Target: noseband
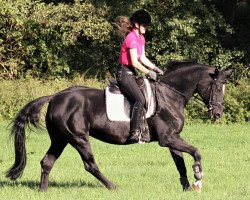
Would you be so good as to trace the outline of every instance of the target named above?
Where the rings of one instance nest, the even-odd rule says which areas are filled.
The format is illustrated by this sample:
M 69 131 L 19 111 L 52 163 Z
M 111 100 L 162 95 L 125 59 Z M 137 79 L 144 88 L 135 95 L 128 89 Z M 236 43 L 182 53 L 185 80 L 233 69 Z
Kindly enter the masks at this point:
M 209 88 L 211 87 L 209 98 L 208 104 L 206 105 L 208 109 L 208 111 L 212 111 L 216 106 L 221 106 L 223 103 L 223 98 L 220 98 L 218 97 L 222 95 L 219 93 L 223 92 L 219 90 L 219 86 L 218 84 L 220 83 L 225 84 L 221 81 L 216 79 L 215 78 L 211 86 L 207 87 Z
M 205 103 L 208 110 L 208 112 L 210 112 L 217 106 L 221 106 L 223 103 L 223 97 L 221 100 L 219 97 L 221 91 L 217 88 L 219 88 L 218 84 L 220 83 L 224 84 L 225 83 L 215 78 L 210 86 L 208 86 L 204 93 L 205 95 L 209 89 L 210 90 L 208 103 Z M 193 97 L 201 102 L 197 102 L 203 105 L 204 105 L 203 102 L 204 97 L 202 95 L 202 100 L 200 97 L 196 96 Z

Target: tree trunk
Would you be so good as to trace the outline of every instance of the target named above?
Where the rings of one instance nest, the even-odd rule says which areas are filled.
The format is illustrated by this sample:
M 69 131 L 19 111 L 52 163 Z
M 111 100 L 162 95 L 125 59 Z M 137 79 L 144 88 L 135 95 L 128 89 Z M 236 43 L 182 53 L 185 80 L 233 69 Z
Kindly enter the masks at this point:
M 216 5 L 216 6 L 222 13 L 226 22 L 232 26 L 233 26 L 234 22 L 235 16 L 237 5 L 238 0 L 217 0 Z

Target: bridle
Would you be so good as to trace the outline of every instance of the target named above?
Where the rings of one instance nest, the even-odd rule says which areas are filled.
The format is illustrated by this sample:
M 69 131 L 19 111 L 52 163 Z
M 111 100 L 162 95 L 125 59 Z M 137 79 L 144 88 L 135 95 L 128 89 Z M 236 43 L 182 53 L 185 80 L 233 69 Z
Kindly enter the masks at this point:
M 222 95 L 219 93 L 223 92 L 219 90 L 219 84 L 223 84 L 226 83 L 220 80 L 215 78 L 212 83 L 207 87 L 203 93 L 204 94 L 206 94 L 208 90 L 210 90 L 209 94 L 209 98 L 208 103 L 205 103 L 206 106 L 208 110 L 208 112 L 210 112 L 217 106 L 221 106 L 223 103 L 223 98 L 219 99 L 221 98 L 218 97 Z M 204 105 L 203 99 L 205 98 L 201 95 L 202 98 L 201 98 L 197 95 L 193 97 L 196 99 L 194 100 L 200 100 L 195 102 Z
M 158 82 L 157 80 L 158 84 L 160 84 L 166 87 L 171 90 L 180 95 L 184 98 L 186 104 L 188 102 L 188 98 L 181 92 L 170 86 L 166 84 L 162 83 L 158 80 Z
M 219 98 L 218 96 L 220 95 L 218 91 L 218 85 L 219 83 L 223 83 L 224 85 L 224 82 L 218 79 L 214 78 L 212 84 L 211 84 L 204 90 L 203 94 L 206 94 L 208 90 L 210 90 L 208 103 L 206 103 L 202 100 L 205 99 L 204 96 L 201 95 L 201 97 L 197 95 L 193 96 L 194 100 L 201 105 L 204 106 L 204 102 L 208 110 L 208 112 L 211 112 L 214 108 L 215 106 L 222 105 L 223 103 L 223 97 L 221 102 L 220 100 L 219 102 Z M 182 96 L 185 100 L 185 104 L 186 103 L 188 102 L 188 98 L 181 92 L 170 86 L 166 84 L 162 84 L 166 87 Z M 159 81 L 158 83 L 160 83 Z M 197 100 L 199 101 L 196 101 Z

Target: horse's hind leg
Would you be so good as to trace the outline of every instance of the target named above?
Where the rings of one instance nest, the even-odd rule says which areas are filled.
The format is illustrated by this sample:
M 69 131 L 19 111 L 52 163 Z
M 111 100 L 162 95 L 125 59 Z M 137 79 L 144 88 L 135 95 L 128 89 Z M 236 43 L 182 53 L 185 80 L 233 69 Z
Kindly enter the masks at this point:
M 59 157 L 66 146 L 67 144 L 68 143 L 64 142 L 57 140 L 59 141 L 52 141 L 51 145 L 48 151 L 43 159 L 42 158 L 41 164 L 42 170 L 41 174 L 40 191 L 46 191 L 48 187 L 49 175 L 50 172 L 54 164 L 58 157 Z
M 170 152 L 174 161 L 178 171 L 179 171 L 180 177 L 180 181 L 184 191 L 186 191 L 191 190 L 191 189 L 187 176 L 187 172 L 183 156 L 183 153 L 181 152 L 170 148 Z
M 77 137 L 79 138 L 75 139 L 73 143 L 70 144 L 79 152 L 79 153 L 83 161 L 85 169 L 89 172 L 105 185 L 108 189 L 114 189 L 116 188 L 114 184 L 105 177 L 100 171 L 94 159 L 94 158 L 89 141 L 88 139 L 84 138 L 85 139 Z

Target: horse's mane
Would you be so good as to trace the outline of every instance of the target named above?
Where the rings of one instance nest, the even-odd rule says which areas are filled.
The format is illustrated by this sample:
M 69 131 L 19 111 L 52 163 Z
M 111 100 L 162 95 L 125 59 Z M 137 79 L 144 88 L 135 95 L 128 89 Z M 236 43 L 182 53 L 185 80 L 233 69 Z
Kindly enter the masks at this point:
M 194 61 L 185 61 L 187 60 L 180 61 L 172 60 L 168 62 L 164 67 L 166 71 L 166 73 L 167 73 L 177 70 L 185 68 L 186 69 L 192 67 L 198 67 L 205 66 Z

